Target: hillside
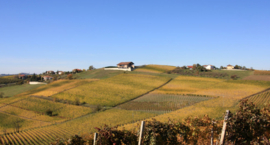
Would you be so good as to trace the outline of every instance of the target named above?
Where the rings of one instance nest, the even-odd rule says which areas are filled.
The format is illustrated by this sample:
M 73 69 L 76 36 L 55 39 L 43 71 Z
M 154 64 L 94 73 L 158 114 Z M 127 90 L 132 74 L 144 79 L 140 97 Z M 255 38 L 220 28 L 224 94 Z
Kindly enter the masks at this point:
M 186 76 L 175 74 L 167 74 L 166 71 L 174 69 L 176 67 L 170 66 L 149 65 L 131 72 L 96 70 L 79 73 L 75 75 L 77 79 L 71 80 L 61 80 L 45 85 L 34 88 L 8 98 L 4 98 L 0 99 L 0 117 L 4 120 L 0 124 L 1 133 L 3 136 L 2 140 L 6 143 L 9 142 L 16 144 L 45 144 L 59 138 L 67 138 L 74 134 L 85 135 L 91 135 L 95 131 L 94 127 L 99 127 L 105 124 L 112 126 L 121 125 L 120 128 L 133 129 L 138 121 L 154 118 L 163 122 L 167 121 L 168 117 L 173 119 L 180 120 L 189 116 L 202 116 L 206 114 L 215 119 L 221 119 L 223 112 L 227 109 L 234 111 L 238 104 L 239 100 L 265 90 L 270 87 L 270 82 L 266 81 L 258 81 L 240 80 L 246 76 L 246 74 L 238 80 L 232 80 L 213 78 Z M 269 101 L 269 93 L 261 92 L 256 97 L 264 96 L 258 103 Z M 14 132 L 14 126 L 11 124 L 19 120 L 21 127 L 19 132 L 11 134 L 5 134 Z M 254 97 L 250 99 L 256 100 Z M 51 114 L 47 112 L 50 110 Z

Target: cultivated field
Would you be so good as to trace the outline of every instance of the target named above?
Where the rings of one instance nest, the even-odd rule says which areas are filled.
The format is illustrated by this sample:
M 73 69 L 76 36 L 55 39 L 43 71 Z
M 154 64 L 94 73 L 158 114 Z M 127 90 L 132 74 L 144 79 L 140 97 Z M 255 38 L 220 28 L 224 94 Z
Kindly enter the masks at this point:
M 128 110 L 138 110 L 151 112 L 152 111 L 160 111 L 160 112 L 177 110 L 178 109 L 188 106 L 193 105 L 196 103 L 207 100 L 212 99 L 211 97 L 188 96 L 178 95 L 155 94 L 154 94 L 148 94 L 132 101 L 128 102 L 118 106 L 120 108 Z
M 167 71 L 172 70 L 176 68 L 175 66 L 161 65 L 145 65 L 147 66 L 140 68 L 134 70 L 136 71 L 143 72 L 158 73 L 165 73 Z
M 97 69 L 89 71 L 87 71 L 75 74 L 74 77 L 74 78 L 79 79 L 104 79 L 112 77 L 123 73 L 123 71 L 106 70 L 105 71 L 102 67 L 101 69 Z
M 61 80 L 57 81 L 45 86 L 39 88 L 37 89 L 42 90 L 36 93 L 31 94 L 33 95 L 40 96 L 44 96 L 46 97 L 51 96 L 60 92 L 62 92 L 69 89 L 76 87 L 80 85 L 82 85 L 92 81 L 96 81 L 99 79 L 87 79 L 85 80 Z
M 22 96 L 38 95 L 45 96 L 50 96 L 51 94 L 55 94 L 69 89 L 75 87 L 92 82 L 92 81 L 96 81 L 98 79 L 80 79 L 78 80 L 61 80 L 55 81 L 49 84 L 45 85 L 42 86 L 35 89 L 32 89 L 28 91 L 26 91 L 15 96 L 21 97 Z
M 66 99 L 74 101 L 74 100 L 79 98 L 80 102 L 85 102 L 92 105 L 99 105 L 114 106 L 120 103 L 125 102 L 131 99 L 135 98 L 156 88 L 167 82 L 171 78 L 165 77 L 161 77 L 148 75 L 132 74 L 121 74 L 116 76 L 109 78 L 105 80 L 101 80 L 86 84 L 80 86 L 58 94 L 51 96 L 60 99 Z
M 249 95 L 260 91 L 264 89 L 266 87 L 241 83 L 236 83 L 232 81 L 228 81 L 220 79 L 208 78 L 197 77 L 185 76 L 179 76 L 172 81 L 168 84 L 153 92 L 153 93 L 166 94 L 180 94 L 178 95 L 186 94 L 203 95 L 221 97 L 227 97 L 242 98 Z
M 24 85 L 19 85 L 4 87 L 0 88 L 0 93 L 2 92 L 4 93 L 4 97 L 11 97 L 13 96 L 24 92 L 30 90 L 37 88 L 41 86 L 44 86 L 42 85 L 36 85 L 22 84 Z
M 254 71 L 254 75 L 270 75 L 270 71 L 256 70 Z
M 252 102 L 260 107 L 264 107 L 262 106 L 270 104 L 270 91 L 269 91 L 267 92 L 266 92 L 253 96 L 249 98 L 248 99 L 249 102 Z
M 270 81 L 270 75 L 251 75 L 246 77 L 242 80 L 252 80 L 265 81 Z

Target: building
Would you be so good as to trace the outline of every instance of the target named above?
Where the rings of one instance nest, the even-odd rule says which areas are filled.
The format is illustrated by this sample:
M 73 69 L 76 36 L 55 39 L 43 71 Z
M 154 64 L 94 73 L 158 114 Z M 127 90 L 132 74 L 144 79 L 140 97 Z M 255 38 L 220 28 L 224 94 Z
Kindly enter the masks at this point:
M 233 66 L 229 64 L 229 66 L 228 64 L 226 69 L 234 69 L 234 66 Z
M 125 69 L 130 68 L 134 69 L 135 67 L 133 62 L 121 62 L 117 64 L 117 67 L 120 68 L 124 68 Z
M 51 80 L 54 78 L 50 76 L 43 76 L 44 81 Z
M 212 70 L 216 68 L 212 65 L 203 65 L 203 67 L 207 70 Z
M 104 68 L 104 70 L 116 70 L 127 71 L 131 71 L 135 69 L 134 63 L 132 62 L 121 62 L 117 64 L 117 67 L 113 66 L 109 66 Z
M 80 69 L 73 69 L 72 72 L 75 72 L 78 73 L 83 71 Z
M 188 69 L 193 70 L 193 66 L 187 66 Z
M 51 70 L 50 71 L 46 71 L 46 74 L 55 74 L 55 72 Z
M 62 71 L 58 71 L 59 76 L 60 75 L 63 75 L 65 73 Z
M 18 75 L 18 78 L 21 79 L 26 79 L 28 77 L 24 74 L 20 74 L 22 75 Z

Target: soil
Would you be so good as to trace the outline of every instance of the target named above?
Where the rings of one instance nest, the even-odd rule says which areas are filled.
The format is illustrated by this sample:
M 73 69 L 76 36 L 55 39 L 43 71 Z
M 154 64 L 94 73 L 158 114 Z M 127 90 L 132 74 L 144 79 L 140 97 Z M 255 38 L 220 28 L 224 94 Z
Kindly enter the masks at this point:
M 242 80 L 253 80 L 266 81 L 270 81 L 270 76 L 268 75 L 251 75 L 246 77 Z

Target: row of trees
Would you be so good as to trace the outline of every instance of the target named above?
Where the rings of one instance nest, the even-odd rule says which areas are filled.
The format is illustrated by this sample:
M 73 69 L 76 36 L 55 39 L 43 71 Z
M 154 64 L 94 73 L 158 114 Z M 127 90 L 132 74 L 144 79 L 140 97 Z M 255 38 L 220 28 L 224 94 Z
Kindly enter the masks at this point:
M 212 138 L 213 143 L 215 144 L 219 142 L 222 128 L 223 120 L 214 120 L 206 115 L 202 118 L 196 117 L 189 117 L 185 119 L 182 122 L 178 121 L 173 121 L 169 119 L 167 123 L 160 122 L 156 120 L 146 121 L 142 140 L 142 144 L 147 145 L 154 145 L 158 144 L 171 145 L 194 144 L 210 144 Z M 233 114 L 229 114 L 227 121 L 227 125 L 225 137 L 225 144 L 270 144 L 270 104 L 261 109 L 251 102 L 248 102 L 248 100 L 243 100 L 240 104 L 238 110 Z M 96 127 L 98 135 L 97 142 L 98 145 L 104 145 L 102 144 L 111 145 L 138 145 L 139 127 L 138 123 L 138 127 L 132 131 L 124 130 L 119 130 L 119 126 L 113 127 L 109 127 L 108 125 L 98 128 Z M 53 144 L 93 144 L 93 136 L 87 136 L 81 137 L 76 135 L 67 140 L 63 140 L 57 139 Z

